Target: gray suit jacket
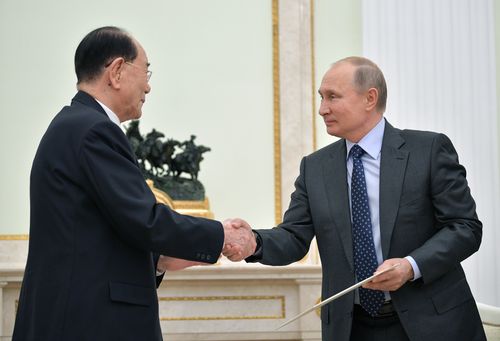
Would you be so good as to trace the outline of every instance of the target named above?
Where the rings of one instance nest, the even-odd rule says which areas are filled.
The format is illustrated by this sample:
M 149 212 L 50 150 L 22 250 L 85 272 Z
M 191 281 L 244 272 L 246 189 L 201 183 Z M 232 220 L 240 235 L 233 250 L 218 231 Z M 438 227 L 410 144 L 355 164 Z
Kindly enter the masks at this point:
M 451 142 L 445 135 L 429 132 L 396 129 L 386 122 L 381 154 L 380 175 L 380 221 L 382 250 L 384 259 L 412 256 L 421 270 L 422 278 L 407 284 L 390 294 L 402 324 L 411 340 L 486 340 L 475 303 L 460 263 L 479 249 L 482 233 L 482 225 L 475 212 L 475 204 L 467 184 L 465 169 L 459 164 L 456 152 Z M 323 268 L 322 297 L 326 298 L 355 283 L 350 212 L 346 168 L 346 144 L 342 139 L 303 158 L 289 208 L 285 213 L 283 223 L 272 230 L 257 230 L 262 239 L 262 254 L 260 259 L 253 259 L 269 265 L 285 265 L 301 259 L 308 251 L 311 240 L 316 235 Z M 324 307 L 321 312 L 323 340 L 345 341 L 349 339 L 351 329 L 354 294 L 350 293 Z

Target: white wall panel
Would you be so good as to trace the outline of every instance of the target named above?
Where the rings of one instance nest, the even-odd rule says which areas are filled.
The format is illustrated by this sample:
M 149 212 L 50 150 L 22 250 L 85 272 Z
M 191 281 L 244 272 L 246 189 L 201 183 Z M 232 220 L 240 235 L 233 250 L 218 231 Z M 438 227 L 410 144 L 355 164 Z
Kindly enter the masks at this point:
M 498 142 L 493 4 L 491 0 L 363 0 L 362 6 L 363 26 L 363 54 L 376 62 L 385 73 L 388 84 L 388 103 L 386 117 L 393 125 L 404 128 L 439 131 L 447 134 L 452 140 L 459 154 L 461 163 L 468 169 L 468 180 L 477 205 L 478 214 L 484 225 L 482 245 L 479 252 L 464 262 L 466 271 L 477 301 L 500 306 L 500 247 L 500 233 L 497 226 L 499 217 L 498 211 L 499 187 Z

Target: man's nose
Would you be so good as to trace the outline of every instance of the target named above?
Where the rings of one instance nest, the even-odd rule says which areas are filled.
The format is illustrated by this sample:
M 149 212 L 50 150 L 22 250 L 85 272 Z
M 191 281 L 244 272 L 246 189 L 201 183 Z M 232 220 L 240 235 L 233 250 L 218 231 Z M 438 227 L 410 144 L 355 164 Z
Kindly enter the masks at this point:
M 328 106 L 324 104 L 323 100 L 322 99 L 320 105 L 319 110 L 319 114 L 320 116 L 324 116 L 324 115 L 328 114 L 329 110 Z

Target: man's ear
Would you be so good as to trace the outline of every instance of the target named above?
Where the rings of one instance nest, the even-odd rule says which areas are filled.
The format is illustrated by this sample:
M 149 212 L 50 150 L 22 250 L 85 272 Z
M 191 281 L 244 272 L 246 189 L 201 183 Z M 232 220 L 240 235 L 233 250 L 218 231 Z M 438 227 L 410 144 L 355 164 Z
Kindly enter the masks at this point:
M 365 100 L 366 98 L 366 110 L 368 111 L 372 111 L 376 108 L 378 101 L 379 93 L 378 95 L 378 90 L 375 88 L 369 88 L 366 94 Z
M 121 57 L 114 59 L 111 63 L 107 68 L 107 70 L 108 86 L 112 87 L 116 89 L 120 89 L 121 87 L 121 78 L 123 69 L 125 62 L 125 60 Z

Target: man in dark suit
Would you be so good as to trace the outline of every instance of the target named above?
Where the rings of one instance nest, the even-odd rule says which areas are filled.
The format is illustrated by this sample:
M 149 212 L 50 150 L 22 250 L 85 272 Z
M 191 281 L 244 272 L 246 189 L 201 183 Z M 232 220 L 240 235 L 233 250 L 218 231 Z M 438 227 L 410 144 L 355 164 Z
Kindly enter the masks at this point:
M 237 247 L 237 242 L 253 242 L 245 237 L 251 234 L 249 227 L 236 229 L 227 223 L 181 215 L 158 203 L 143 178 L 127 139 L 119 125 L 123 121 L 140 118 L 146 94 L 150 93 L 148 61 L 145 51 L 139 43 L 127 33 L 115 27 L 103 27 L 90 32 L 78 46 L 75 56 L 78 92 L 69 106 L 64 107 L 52 121 L 41 141 L 32 166 L 30 188 L 31 213 L 29 251 L 19 302 L 13 337 L 13 341 L 124 340 L 161 340 L 156 287 L 166 269 L 178 269 L 195 264 L 216 262 L 225 244 Z M 246 225 L 241 221 L 235 225 Z
M 486 340 L 475 303 L 460 263 L 479 249 L 482 229 L 466 179 L 465 169 L 459 164 L 457 153 L 446 135 L 429 132 L 395 129 L 384 119 L 387 91 L 383 74 L 373 62 L 361 57 L 349 57 L 334 64 L 324 76 L 319 91 L 321 98 L 320 114 L 324 120 L 328 133 L 342 139 L 303 158 L 289 207 L 279 228 L 256 231 L 257 249 L 247 260 L 272 265 L 285 265 L 299 260 L 307 254 L 312 237 L 316 236 L 323 269 L 322 298 L 326 298 L 381 270 L 400 264 L 396 268 L 381 275 L 359 290 L 346 295 L 321 308 L 322 335 L 323 341 L 372 340 Z M 228 249 L 225 253 L 231 260 L 238 260 L 250 255 Z

